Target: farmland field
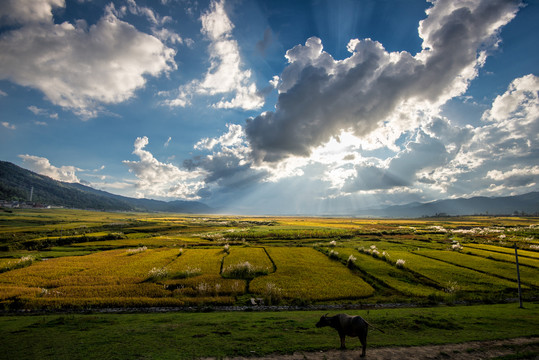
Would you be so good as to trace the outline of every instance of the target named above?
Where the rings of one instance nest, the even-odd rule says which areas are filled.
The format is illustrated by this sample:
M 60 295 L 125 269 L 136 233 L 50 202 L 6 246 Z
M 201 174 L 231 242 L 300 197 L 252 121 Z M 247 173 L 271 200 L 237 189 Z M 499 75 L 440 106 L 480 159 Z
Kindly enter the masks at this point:
M 403 220 L 389 219 L 208 216 L 127 213 L 107 213 L 59 209 L 55 210 L 18 210 L 0 213 L 0 302 L 3 309 L 65 309 L 123 307 L 248 305 L 252 297 L 272 305 L 361 304 L 390 303 L 435 304 L 464 301 L 479 302 L 502 302 L 517 297 L 515 245 L 519 252 L 520 271 L 524 300 L 536 299 L 539 295 L 539 218 L 497 217 L 431 218 Z

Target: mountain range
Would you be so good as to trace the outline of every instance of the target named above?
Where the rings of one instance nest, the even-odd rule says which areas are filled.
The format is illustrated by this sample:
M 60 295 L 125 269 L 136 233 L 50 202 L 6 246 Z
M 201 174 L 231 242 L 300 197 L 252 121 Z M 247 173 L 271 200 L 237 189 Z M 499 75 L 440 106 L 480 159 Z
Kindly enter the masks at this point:
M 115 211 L 168 212 L 201 214 L 208 213 L 219 213 L 217 209 L 211 208 L 202 202 L 177 200 L 173 201 L 166 201 L 131 198 L 113 194 L 76 183 L 69 183 L 58 181 L 46 176 L 38 174 L 20 167 L 10 162 L 0 161 L 0 200 L 15 201 L 28 201 L 32 195 L 32 201 L 48 205 L 72 208 Z M 531 192 L 523 195 L 500 197 L 477 197 L 439 200 L 426 203 L 415 202 L 407 204 L 368 209 L 353 210 L 341 215 L 354 216 L 393 217 L 414 218 L 419 217 L 448 215 L 453 216 L 486 214 L 490 215 L 539 214 L 539 192 Z
M 176 200 L 170 202 L 147 199 L 140 199 L 121 196 L 102 191 L 77 183 L 69 183 L 58 181 L 46 176 L 29 171 L 9 162 L 0 161 L 0 200 L 17 201 L 29 201 L 31 194 L 33 202 L 54 206 L 60 206 L 71 208 L 113 211 L 169 212 L 184 213 L 195 213 L 200 214 L 214 212 L 210 207 L 200 202 Z

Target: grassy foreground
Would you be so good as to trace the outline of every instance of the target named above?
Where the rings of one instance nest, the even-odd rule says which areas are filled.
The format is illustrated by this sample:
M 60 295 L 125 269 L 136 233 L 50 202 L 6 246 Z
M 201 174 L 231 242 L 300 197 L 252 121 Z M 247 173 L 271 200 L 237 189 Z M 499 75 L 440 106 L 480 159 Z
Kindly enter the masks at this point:
M 337 333 L 329 328 L 318 329 L 313 326 L 324 312 L 318 311 L 277 312 L 234 312 L 190 313 L 80 314 L 9 316 L 0 316 L 0 351 L 2 359 L 168 359 L 235 356 L 257 356 L 273 353 L 291 353 L 297 351 L 317 351 L 337 348 L 339 343 Z M 369 347 L 403 346 L 454 343 L 476 340 L 488 340 L 532 336 L 539 336 L 539 303 L 526 303 L 524 309 L 519 309 L 517 304 L 506 304 L 425 308 L 413 308 L 346 311 L 350 314 L 358 314 L 384 330 L 385 334 L 373 330 L 369 335 Z M 359 340 L 350 338 L 347 342 L 349 348 L 358 348 Z

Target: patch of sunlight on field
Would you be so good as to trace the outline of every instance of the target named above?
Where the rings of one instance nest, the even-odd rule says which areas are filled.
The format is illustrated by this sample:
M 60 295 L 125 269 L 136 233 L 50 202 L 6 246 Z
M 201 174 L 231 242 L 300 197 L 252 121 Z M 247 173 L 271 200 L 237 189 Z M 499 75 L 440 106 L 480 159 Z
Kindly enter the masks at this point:
M 197 238 L 177 237 L 160 236 L 158 237 L 144 237 L 132 239 L 107 240 L 103 241 L 93 241 L 73 244 L 71 246 L 83 248 L 88 247 L 107 248 L 114 248 L 137 247 L 141 246 L 154 247 L 180 247 L 187 244 L 198 243 L 203 244 L 209 241 Z
M 85 256 L 65 257 L 36 262 L 28 267 L 11 271 L 7 273 L 0 274 L 0 285 L 10 285 L 52 288 L 60 286 L 79 285 L 89 286 L 94 285 L 113 285 L 140 282 L 147 278 L 149 270 L 156 266 L 164 266 L 175 258 L 179 250 L 163 249 L 147 250 L 147 251 L 134 255 L 129 255 L 126 250 L 105 251 Z
M 308 301 L 334 299 L 355 299 L 369 296 L 374 293 L 374 289 L 362 279 L 340 263 L 329 259 L 324 255 L 312 248 L 268 247 L 267 250 L 277 268 L 276 272 L 253 280 L 250 285 L 251 291 L 263 295 L 267 290 L 269 283 L 281 290 L 283 298 L 294 298 Z

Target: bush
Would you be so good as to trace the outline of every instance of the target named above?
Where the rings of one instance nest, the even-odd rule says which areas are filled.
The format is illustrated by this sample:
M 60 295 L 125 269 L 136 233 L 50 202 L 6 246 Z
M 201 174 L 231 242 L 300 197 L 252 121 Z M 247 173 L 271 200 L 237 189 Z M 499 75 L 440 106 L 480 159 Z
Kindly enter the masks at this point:
M 148 279 L 152 281 L 159 280 L 167 277 L 168 275 L 168 269 L 164 268 L 157 268 L 155 267 L 151 269 L 148 274 Z
M 202 272 L 200 268 L 196 268 L 188 267 L 186 269 L 175 274 L 174 273 L 174 278 L 181 279 L 183 279 L 198 276 L 202 274 Z
M 265 287 L 263 295 L 264 297 L 265 303 L 269 305 L 275 305 L 279 303 L 281 301 L 282 297 L 282 290 L 273 283 L 269 282 L 268 282 Z
M 226 278 L 245 279 L 251 279 L 257 276 L 266 275 L 270 272 L 268 269 L 257 268 L 252 265 L 247 261 L 239 263 L 227 267 L 222 271 L 222 276 Z

